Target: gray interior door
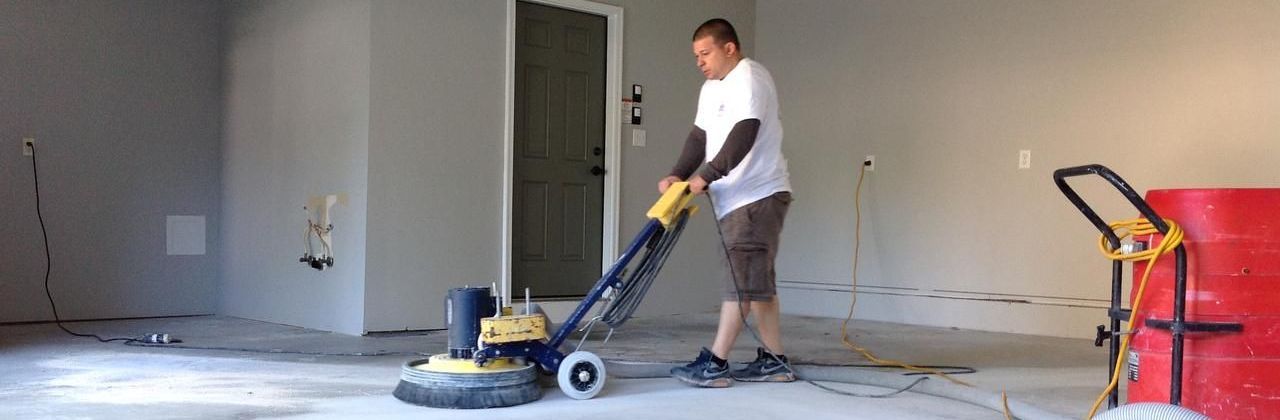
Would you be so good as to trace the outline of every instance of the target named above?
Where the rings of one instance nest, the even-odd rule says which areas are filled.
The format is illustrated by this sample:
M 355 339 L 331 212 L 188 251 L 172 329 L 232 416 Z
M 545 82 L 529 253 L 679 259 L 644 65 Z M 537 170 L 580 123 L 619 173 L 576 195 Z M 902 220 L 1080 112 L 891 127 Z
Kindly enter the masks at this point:
M 527 286 L 535 297 L 583 296 L 601 274 L 604 171 L 604 102 L 605 93 L 607 21 L 605 17 L 536 4 L 517 2 L 515 56 L 515 140 L 513 192 L 512 291 L 519 296 Z

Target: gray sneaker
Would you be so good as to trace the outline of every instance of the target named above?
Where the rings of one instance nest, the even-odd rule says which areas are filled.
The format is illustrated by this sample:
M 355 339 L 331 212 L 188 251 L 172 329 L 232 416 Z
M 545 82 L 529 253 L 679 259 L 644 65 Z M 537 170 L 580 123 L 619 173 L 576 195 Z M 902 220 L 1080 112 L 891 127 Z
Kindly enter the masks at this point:
M 732 385 L 727 362 L 722 365 L 714 360 L 714 354 L 704 347 L 695 360 L 685 366 L 672 368 L 670 372 L 673 377 L 681 381 L 698 387 L 715 388 L 724 388 Z
M 747 382 L 792 382 L 796 380 L 795 374 L 787 367 L 788 359 L 783 355 L 774 355 L 762 348 L 757 348 L 757 358 L 742 369 L 735 369 L 730 374 L 735 380 Z

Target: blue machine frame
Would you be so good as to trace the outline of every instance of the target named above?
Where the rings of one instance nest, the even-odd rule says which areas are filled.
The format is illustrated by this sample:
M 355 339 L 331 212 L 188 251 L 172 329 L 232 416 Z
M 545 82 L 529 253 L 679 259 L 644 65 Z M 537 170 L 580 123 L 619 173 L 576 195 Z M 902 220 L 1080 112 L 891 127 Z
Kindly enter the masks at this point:
M 641 251 L 654 235 L 667 231 L 658 219 L 651 219 L 606 274 L 598 280 L 571 315 L 548 342 L 532 341 L 488 345 L 474 354 L 476 364 L 483 364 L 489 359 L 501 357 L 527 357 L 537 362 L 544 371 L 555 373 L 566 356 L 557 349 L 559 348 L 592 308 L 610 288 L 621 287 L 623 282 L 623 273 L 634 257 Z M 689 216 L 688 211 L 681 211 L 679 218 L 683 219 Z

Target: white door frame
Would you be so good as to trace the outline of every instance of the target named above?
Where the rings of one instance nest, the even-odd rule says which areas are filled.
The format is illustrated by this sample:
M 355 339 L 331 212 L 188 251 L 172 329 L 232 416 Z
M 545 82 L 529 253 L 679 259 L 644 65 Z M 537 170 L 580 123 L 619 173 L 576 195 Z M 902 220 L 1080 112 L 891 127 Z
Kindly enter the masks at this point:
M 608 32 L 605 119 L 605 163 L 602 238 L 602 275 L 610 267 L 616 258 L 618 250 L 617 243 L 621 153 L 622 50 L 623 46 L 623 9 L 617 6 L 607 5 L 585 0 L 523 0 L 607 17 Z M 507 0 L 506 29 L 504 155 L 503 205 L 502 214 L 501 288 L 506 305 L 512 302 L 511 283 L 512 218 L 514 159 L 515 36 L 516 0 Z

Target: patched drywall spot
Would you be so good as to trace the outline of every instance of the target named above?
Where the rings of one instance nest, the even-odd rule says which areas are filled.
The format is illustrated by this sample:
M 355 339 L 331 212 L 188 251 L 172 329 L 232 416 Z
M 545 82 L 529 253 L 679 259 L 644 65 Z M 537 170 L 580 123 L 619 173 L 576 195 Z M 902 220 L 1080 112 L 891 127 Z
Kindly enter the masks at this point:
M 171 215 L 167 217 L 166 241 L 167 255 L 204 255 L 206 251 L 206 225 L 205 216 L 179 216 Z

